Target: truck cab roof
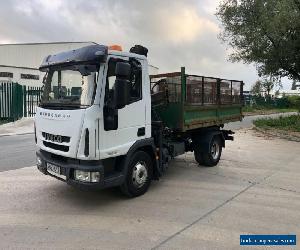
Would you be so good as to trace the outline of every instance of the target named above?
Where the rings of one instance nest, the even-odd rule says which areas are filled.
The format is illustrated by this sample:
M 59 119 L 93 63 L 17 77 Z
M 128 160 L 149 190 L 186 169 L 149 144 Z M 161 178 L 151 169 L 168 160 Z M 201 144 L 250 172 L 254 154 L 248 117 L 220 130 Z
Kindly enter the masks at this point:
M 109 50 L 109 46 L 103 45 L 95 44 L 72 50 L 58 53 L 53 55 L 48 55 L 43 61 L 39 69 L 42 71 L 46 71 L 48 67 L 53 67 L 57 66 L 58 67 L 64 65 L 65 66 L 81 63 L 96 64 L 106 62 L 107 56 L 110 55 L 120 56 L 131 57 L 137 58 L 141 60 L 146 60 L 146 56 L 134 53 L 114 50 Z

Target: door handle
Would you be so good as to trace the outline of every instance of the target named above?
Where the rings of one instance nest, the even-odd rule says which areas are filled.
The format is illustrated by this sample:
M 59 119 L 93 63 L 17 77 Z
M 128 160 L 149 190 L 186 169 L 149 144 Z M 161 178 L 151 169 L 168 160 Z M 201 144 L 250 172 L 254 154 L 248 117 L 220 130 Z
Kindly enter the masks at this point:
M 145 134 L 145 127 L 140 127 L 142 128 L 139 128 L 137 132 L 137 136 L 144 136 Z

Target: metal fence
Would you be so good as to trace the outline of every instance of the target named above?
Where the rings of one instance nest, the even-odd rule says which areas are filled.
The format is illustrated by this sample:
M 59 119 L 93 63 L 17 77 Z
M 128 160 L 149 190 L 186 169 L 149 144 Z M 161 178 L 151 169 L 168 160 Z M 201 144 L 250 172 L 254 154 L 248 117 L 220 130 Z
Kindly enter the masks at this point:
M 25 87 L 24 98 L 24 116 L 26 117 L 30 117 L 34 116 L 36 112 L 36 108 L 37 108 L 40 102 L 42 94 L 42 88 L 40 87 L 29 87 L 23 86 Z
M 32 87 L 21 85 L 17 83 L 0 83 L 0 119 L 5 120 L 14 121 L 23 117 L 27 117 L 34 116 L 36 111 L 36 107 L 37 107 L 40 101 L 42 91 L 41 87 Z

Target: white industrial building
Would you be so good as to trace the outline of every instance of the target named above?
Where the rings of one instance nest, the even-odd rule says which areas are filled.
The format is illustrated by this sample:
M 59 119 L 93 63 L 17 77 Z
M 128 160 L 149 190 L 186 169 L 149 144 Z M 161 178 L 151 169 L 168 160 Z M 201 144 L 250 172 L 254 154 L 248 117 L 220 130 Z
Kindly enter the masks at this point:
M 281 98 L 285 96 L 300 96 L 300 88 L 295 89 L 297 90 L 279 90 L 278 95 L 277 97 Z
M 0 44 L 0 82 L 16 82 L 23 85 L 32 86 L 41 86 L 44 74 L 44 73 L 39 71 L 38 69 L 42 62 L 45 57 L 51 54 L 55 54 L 64 51 L 75 49 L 86 46 L 91 45 L 97 43 L 91 42 L 53 42 L 51 43 L 35 43 L 13 44 Z M 150 65 L 149 73 L 154 74 L 158 72 L 158 68 Z
M 93 44 L 96 44 L 92 42 L 54 42 L 52 43 L 35 43 L 13 44 L 0 44 L 0 82 L 17 82 L 23 85 L 32 86 L 41 86 L 44 73 L 39 71 L 38 69 L 42 62 L 44 58 L 50 54 L 53 54 L 64 51 L 78 48 Z

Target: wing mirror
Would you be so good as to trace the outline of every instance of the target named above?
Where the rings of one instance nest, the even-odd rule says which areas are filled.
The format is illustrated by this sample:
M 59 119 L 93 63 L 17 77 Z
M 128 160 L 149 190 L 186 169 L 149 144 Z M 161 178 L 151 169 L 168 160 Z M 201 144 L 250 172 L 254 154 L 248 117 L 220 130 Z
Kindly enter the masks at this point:
M 129 95 L 130 89 L 129 81 L 131 70 L 131 66 L 129 63 L 125 62 L 118 62 L 116 65 L 115 72 L 116 78 L 114 88 L 114 100 L 115 106 L 118 110 L 123 108 L 129 103 L 130 99 L 130 93 Z

